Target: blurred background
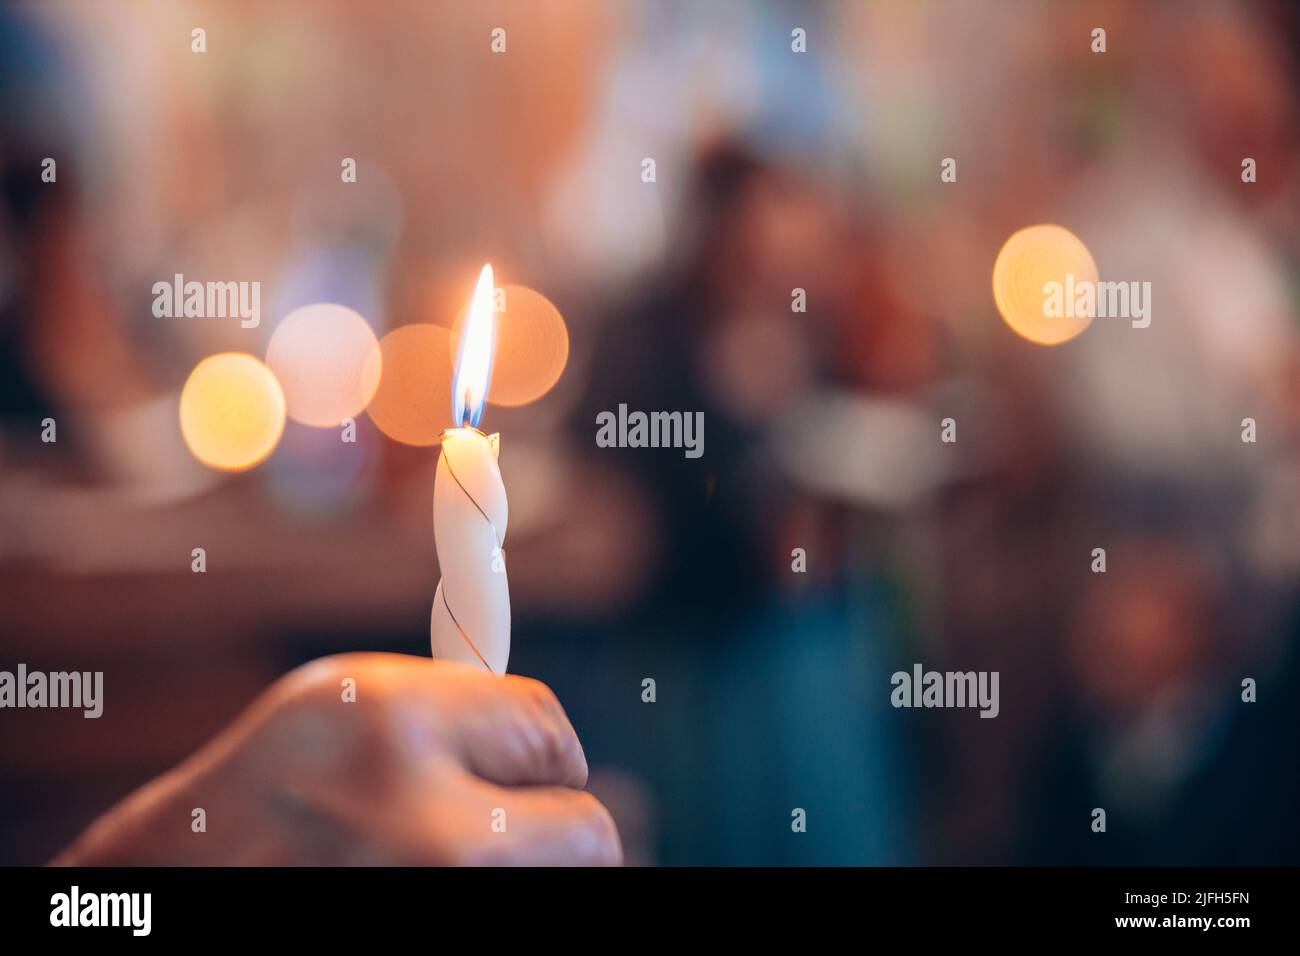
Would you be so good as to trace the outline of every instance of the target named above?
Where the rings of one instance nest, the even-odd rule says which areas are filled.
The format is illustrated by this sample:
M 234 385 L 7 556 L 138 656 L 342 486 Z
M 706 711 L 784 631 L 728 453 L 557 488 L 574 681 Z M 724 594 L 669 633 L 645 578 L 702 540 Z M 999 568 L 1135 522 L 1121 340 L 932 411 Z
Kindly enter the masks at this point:
M 196 462 L 177 426 L 178 393 L 199 360 L 228 349 L 264 356 L 277 324 L 298 305 L 327 300 L 356 309 L 380 338 L 411 324 L 452 325 L 483 262 L 551 299 L 568 329 L 564 377 L 531 405 L 487 410 L 484 429 L 502 432 L 514 625 L 511 670 L 548 681 L 569 711 L 634 864 L 1224 864 L 1300 862 L 1296 680 L 1300 617 L 1300 14 L 1289 2 L 413 2 L 122 2 L 6 4 L 0 31 L 0 668 L 103 670 L 104 717 L 57 710 L 0 713 L 0 864 L 45 862 L 115 800 L 197 748 L 280 674 L 315 655 L 365 649 L 425 654 L 437 571 L 430 506 L 437 449 L 361 413 L 355 443 L 291 420 L 269 459 L 235 475 Z M 1099 319 L 1076 340 L 1048 349 L 1020 338 L 998 317 L 989 280 L 998 249 L 1017 228 L 1060 222 L 1087 243 L 1102 277 L 1152 282 L 1152 326 Z M 1000 671 L 1001 714 L 890 708 L 891 673 L 925 668 Z M 152 285 L 174 276 L 262 282 L 262 323 L 154 316 Z M 595 416 L 618 408 L 705 412 L 705 453 L 596 447 Z M 1108 833 L 1091 832 L 1091 808 L 1107 808 Z M 939 443 L 944 417 L 958 420 L 958 442 Z M 57 157 L 57 183 L 41 182 L 42 158 Z M 957 182 L 939 182 L 944 157 L 958 159 Z M 1257 160 L 1258 182 L 1242 183 L 1242 158 Z M 342 158 L 357 160 L 357 182 L 340 181 Z M 1107 29 L 1107 52 L 1091 52 L 1093 28 Z M 1243 418 L 1257 420 L 1258 442 L 1242 443 Z M 807 833 L 791 832 L 792 809 L 807 811 Z M 1258 681 L 1258 703 L 1241 702 L 1246 677 Z M 207 573 L 191 572 L 194 547 L 206 549 Z M 41 442 L 44 418 L 57 420 L 57 443 Z M 1107 549 L 1107 573 L 1090 571 L 1096 547 Z

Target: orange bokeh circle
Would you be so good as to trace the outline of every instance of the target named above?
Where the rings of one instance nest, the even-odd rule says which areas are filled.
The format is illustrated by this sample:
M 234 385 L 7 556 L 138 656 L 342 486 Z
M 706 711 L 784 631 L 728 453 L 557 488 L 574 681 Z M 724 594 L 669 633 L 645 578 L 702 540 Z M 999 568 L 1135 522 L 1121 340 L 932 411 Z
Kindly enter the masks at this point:
M 992 279 L 994 299 L 999 312 L 1006 324 L 1023 338 L 1040 345 L 1056 345 L 1068 341 L 1083 332 L 1092 321 L 1093 315 L 1068 315 L 1052 316 L 1045 314 L 1046 284 L 1055 282 L 1065 287 L 1069 276 L 1073 285 L 1082 282 L 1097 283 L 1098 277 L 1097 266 L 1086 245 L 1070 231 L 1059 225 L 1041 224 L 1020 229 L 1005 241 L 995 261 Z
M 561 313 L 545 296 L 526 286 L 507 284 L 498 287 L 496 291 L 503 308 L 498 313 L 496 348 L 488 403 L 505 407 L 525 405 L 538 399 L 551 390 L 563 374 L 569 355 L 569 334 Z M 469 312 L 467 305 L 459 315 L 452 331 L 448 354 L 454 366 L 459 349 L 460 333 Z
M 428 324 L 413 324 L 400 327 L 386 334 L 379 342 L 383 371 L 377 388 L 367 407 L 367 412 L 380 430 L 394 440 L 410 445 L 425 446 L 439 444 L 443 430 L 453 426 L 451 396 L 453 367 L 449 345 L 451 333 L 446 327 Z

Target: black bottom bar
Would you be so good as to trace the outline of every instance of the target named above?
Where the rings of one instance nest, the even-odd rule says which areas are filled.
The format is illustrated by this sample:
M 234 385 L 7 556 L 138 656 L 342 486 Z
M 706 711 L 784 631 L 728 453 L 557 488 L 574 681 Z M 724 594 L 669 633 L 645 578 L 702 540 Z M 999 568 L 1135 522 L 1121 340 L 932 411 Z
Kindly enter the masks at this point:
M 600 942 L 599 932 L 670 939 L 666 932 L 710 927 L 734 940 L 761 936 L 784 923 L 792 929 L 849 932 L 856 938 L 921 930 L 925 939 L 1007 940 L 1109 936 L 1144 940 L 1204 938 L 1227 943 L 1258 930 L 1279 932 L 1290 919 L 1283 913 L 1296 873 L 1283 869 L 686 869 L 613 871 L 225 869 L 0 869 L 0 920 L 6 940 L 77 935 L 82 943 L 141 935 L 172 942 L 244 940 L 337 942 L 344 938 L 420 938 L 437 947 L 449 933 L 482 933 L 495 944 L 510 936 L 529 943 Z M 117 922 L 117 926 L 84 926 L 88 922 Z

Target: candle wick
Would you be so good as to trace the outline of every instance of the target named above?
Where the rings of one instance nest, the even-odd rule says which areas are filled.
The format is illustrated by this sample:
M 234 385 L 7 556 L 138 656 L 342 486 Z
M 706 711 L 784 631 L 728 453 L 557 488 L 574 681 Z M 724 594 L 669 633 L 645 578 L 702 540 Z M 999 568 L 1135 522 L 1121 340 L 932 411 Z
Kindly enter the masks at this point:
M 467 386 L 463 390 L 461 397 L 461 415 L 458 423 L 458 427 L 465 427 L 475 425 L 475 411 L 473 403 L 473 393 L 471 388 Z

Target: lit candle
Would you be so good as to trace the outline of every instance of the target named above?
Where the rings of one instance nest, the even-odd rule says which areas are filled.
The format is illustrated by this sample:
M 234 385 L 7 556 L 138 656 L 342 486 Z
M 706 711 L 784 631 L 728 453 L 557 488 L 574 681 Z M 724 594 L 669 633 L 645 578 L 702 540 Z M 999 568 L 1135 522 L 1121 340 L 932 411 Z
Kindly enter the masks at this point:
M 468 662 L 502 675 L 506 672 L 510 647 L 510 606 L 503 544 L 508 518 L 508 504 L 498 465 L 499 435 L 488 436 L 478 429 L 489 388 L 495 343 L 494 284 L 492 266 L 485 265 L 478 280 L 468 317 L 464 325 L 453 385 L 454 419 L 458 426 L 444 431 L 434 484 L 433 511 L 436 550 L 442 577 L 435 594 L 431 618 L 431 641 L 433 657 Z

